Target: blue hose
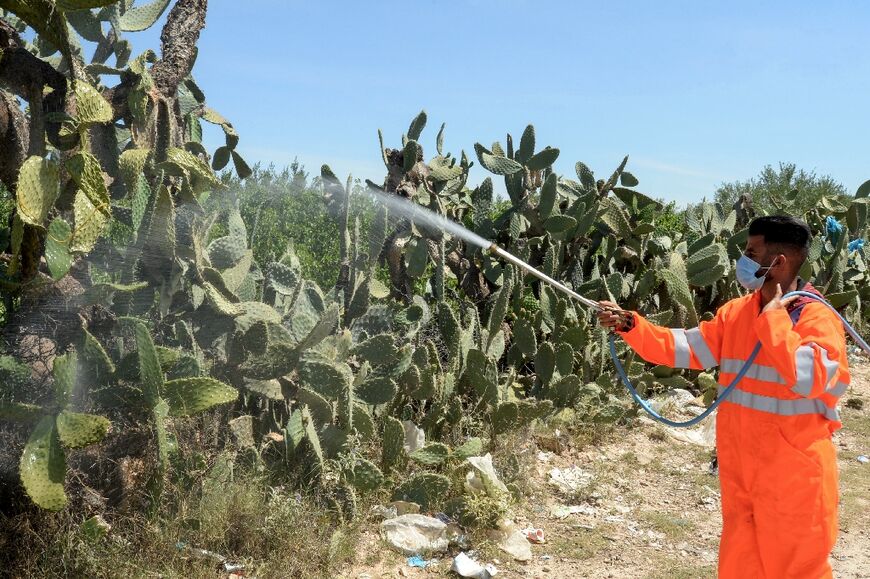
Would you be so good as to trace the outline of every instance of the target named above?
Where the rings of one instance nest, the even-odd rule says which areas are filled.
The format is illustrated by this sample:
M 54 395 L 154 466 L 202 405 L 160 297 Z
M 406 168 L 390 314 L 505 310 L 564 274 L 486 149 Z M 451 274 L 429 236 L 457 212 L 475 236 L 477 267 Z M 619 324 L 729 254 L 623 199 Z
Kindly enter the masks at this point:
M 611 334 L 609 342 L 610 353 L 619 376 L 635 401 L 649 414 L 656 420 L 666 425 L 674 427 L 689 427 L 698 423 L 711 414 L 730 394 L 751 367 L 762 346 L 760 340 L 756 345 L 743 366 L 731 382 L 719 396 L 702 414 L 687 421 L 681 422 L 673 421 L 660 415 L 641 397 L 630 381 L 624 368 L 617 355 L 615 343 L 617 334 Z M 784 295 L 783 299 L 794 296 L 800 296 L 810 298 L 823 304 L 836 314 L 843 324 L 846 331 L 865 352 L 870 354 L 870 345 L 859 335 L 839 312 L 829 303 L 818 295 L 802 291 L 793 291 Z

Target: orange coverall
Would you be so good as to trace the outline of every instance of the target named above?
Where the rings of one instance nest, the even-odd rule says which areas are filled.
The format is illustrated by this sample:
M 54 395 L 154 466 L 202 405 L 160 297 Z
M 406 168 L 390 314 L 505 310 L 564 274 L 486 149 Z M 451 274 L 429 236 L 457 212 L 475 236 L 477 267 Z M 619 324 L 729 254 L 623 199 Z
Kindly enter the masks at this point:
M 815 302 L 805 303 L 795 324 L 786 309 L 761 313 L 760 291 L 723 304 L 713 319 L 689 330 L 663 328 L 652 324 L 634 311 L 635 327 L 619 334 L 646 362 L 680 368 L 705 369 L 719 366 L 719 393 L 732 381 L 760 339 L 762 347 L 752 366 L 718 411 L 716 438 L 719 467 L 723 522 L 719 554 L 719 578 L 808 578 L 833 577 L 828 559 L 837 537 L 838 478 L 836 452 L 830 435 L 841 426 L 836 404 L 850 382 L 843 325 L 827 307 Z

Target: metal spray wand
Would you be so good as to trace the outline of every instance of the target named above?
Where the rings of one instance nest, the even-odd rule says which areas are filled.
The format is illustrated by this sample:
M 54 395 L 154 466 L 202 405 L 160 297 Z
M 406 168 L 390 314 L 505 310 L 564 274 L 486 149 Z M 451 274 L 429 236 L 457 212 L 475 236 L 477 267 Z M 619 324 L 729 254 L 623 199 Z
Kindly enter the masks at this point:
M 625 321 L 631 316 L 630 312 L 619 309 L 605 307 L 595 301 L 585 297 L 577 293 L 558 281 L 550 277 L 509 253 L 493 242 L 488 248 L 489 253 L 502 259 L 522 269 L 559 290 L 585 305 L 597 311 L 609 311 L 617 314 Z

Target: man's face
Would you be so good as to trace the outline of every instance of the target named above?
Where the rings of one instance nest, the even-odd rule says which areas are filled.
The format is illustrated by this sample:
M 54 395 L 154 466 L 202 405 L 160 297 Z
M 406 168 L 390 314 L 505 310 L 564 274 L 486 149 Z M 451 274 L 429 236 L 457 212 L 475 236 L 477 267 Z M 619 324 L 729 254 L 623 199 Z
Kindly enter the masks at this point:
M 785 255 L 771 251 L 765 242 L 763 234 L 762 235 L 749 236 L 747 242 L 744 252 L 746 256 L 762 266 L 757 274 L 758 278 L 766 273 L 768 281 L 776 278 L 778 273 L 784 271 L 787 259 Z M 772 265 L 771 270 L 765 269 Z

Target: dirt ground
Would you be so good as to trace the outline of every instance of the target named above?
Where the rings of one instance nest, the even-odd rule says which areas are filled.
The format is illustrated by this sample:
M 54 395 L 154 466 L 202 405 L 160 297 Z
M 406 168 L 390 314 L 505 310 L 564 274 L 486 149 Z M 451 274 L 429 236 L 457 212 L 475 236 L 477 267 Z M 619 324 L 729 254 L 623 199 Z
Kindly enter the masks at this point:
M 543 529 L 546 543 L 532 545 L 533 560 L 523 563 L 517 562 L 493 545 L 479 540 L 472 546 L 480 563 L 494 563 L 500 577 L 557 577 L 676 578 L 715 577 L 718 542 L 721 523 L 718 477 L 710 473 L 710 448 L 673 438 L 671 431 L 645 420 L 639 427 L 621 431 L 601 445 L 588 444 L 578 450 L 546 436 L 538 437 L 530 449 L 527 498 L 512 511 L 519 528 L 532 526 Z M 846 579 L 870 577 L 870 465 L 856 460 L 859 455 L 870 455 L 870 363 L 853 367 L 852 386 L 842 399 L 841 408 L 844 426 L 834 437 L 839 454 L 841 500 L 839 541 L 831 558 L 835 577 Z M 434 561 L 425 570 L 409 567 L 404 556 L 390 550 L 379 538 L 375 529 L 364 538 L 356 564 L 341 577 L 349 579 L 373 579 L 377 577 L 417 577 L 450 575 L 451 556 L 447 555 Z M 552 470 L 576 468 L 582 486 L 576 491 L 562 492 L 549 482 Z M 560 507 L 574 506 L 572 514 Z

